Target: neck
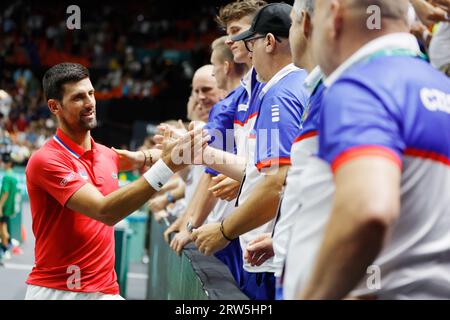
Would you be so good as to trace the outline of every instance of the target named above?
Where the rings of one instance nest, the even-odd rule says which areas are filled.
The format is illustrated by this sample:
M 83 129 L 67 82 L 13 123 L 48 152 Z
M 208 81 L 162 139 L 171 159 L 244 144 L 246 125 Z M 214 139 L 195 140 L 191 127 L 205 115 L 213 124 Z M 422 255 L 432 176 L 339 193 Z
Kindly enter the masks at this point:
M 241 77 L 233 75 L 228 80 L 226 85 L 226 89 L 227 95 L 233 90 L 239 86 L 240 84 L 240 79 Z
M 354 31 L 354 27 L 352 32 L 344 32 L 348 35 L 340 41 L 340 45 L 335 55 L 337 58 L 333 67 L 334 68 L 330 74 L 334 71 L 343 63 L 359 50 L 367 44 L 372 41 L 378 38 L 394 33 L 408 32 L 408 29 L 402 21 L 396 21 L 392 22 L 384 22 L 383 27 L 379 30 L 372 30 L 368 32 L 357 34 Z
M 264 76 L 263 80 L 266 82 L 270 81 L 279 71 L 288 65 L 292 63 L 292 58 L 290 54 L 282 54 L 278 55 L 274 55 L 272 60 L 268 65 L 267 73 Z
M 91 150 L 91 139 L 90 130 L 85 131 L 75 132 L 71 130 L 66 126 L 61 125 L 60 129 L 73 141 L 86 150 Z
M 312 72 L 312 70 L 316 67 L 316 63 L 314 61 L 312 53 L 311 46 L 308 45 L 305 49 L 304 52 L 304 54 L 300 57 L 299 66 L 300 67 L 304 69 L 308 72 L 308 74 Z

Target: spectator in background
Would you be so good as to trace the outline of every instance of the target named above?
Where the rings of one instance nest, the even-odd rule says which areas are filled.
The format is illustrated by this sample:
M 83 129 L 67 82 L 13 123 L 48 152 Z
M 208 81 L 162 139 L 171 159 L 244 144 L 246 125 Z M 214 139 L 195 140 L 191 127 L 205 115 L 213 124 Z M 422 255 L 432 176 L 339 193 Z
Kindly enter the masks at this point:
M 416 30 L 420 34 L 414 34 L 428 47 L 428 51 L 431 64 L 436 68 L 443 72 L 448 76 L 450 76 L 450 0 L 433 0 L 429 1 L 423 0 L 410 0 L 417 16 L 423 25 L 418 27 Z M 429 29 L 433 29 L 433 33 L 429 33 Z
M 443 72 L 450 77 L 450 10 L 450 0 L 434 0 L 433 3 L 439 6 L 446 11 L 446 21 L 439 22 L 436 27 L 430 44 L 429 51 L 430 59 L 433 66 Z
M 9 258 L 10 254 L 9 250 L 11 246 L 11 240 L 9 230 L 9 223 L 10 217 L 14 215 L 15 211 L 15 202 L 17 190 L 17 183 L 18 181 L 13 171 L 13 161 L 9 153 L 2 153 L 2 160 L 3 168 L 5 172 L 2 181 L 0 196 L 0 261 L 4 258 Z

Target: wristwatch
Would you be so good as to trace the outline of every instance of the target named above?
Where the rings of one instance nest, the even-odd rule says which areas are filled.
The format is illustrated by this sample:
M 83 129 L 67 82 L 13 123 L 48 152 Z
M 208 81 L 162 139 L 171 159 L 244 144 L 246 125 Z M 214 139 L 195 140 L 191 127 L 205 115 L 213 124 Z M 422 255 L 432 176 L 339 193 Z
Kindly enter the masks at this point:
M 191 221 L 188 221 L 186 225 L 186 228 L 189 233 L 193 233 L 192 232 L 194 228 L 194 227 Z
M 174 197 L 173 196 L 170 192 L 166 192 L 166 197 L 168 202 L 170 203 L 174 203 L 175 201 Z

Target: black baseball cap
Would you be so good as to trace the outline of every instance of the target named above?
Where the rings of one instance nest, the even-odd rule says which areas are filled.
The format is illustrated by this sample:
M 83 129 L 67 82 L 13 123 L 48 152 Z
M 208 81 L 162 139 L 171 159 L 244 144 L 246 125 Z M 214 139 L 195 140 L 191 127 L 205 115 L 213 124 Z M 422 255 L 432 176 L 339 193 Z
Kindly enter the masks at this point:
M 239 41 L 248 39 L 252 37 L 256 34 L 264 34 L 271 33 L 276 36 L 284 37 L 288 37 L 291 24 L 290 14 L 293 7 L 285 3 L 273 3 L 264 6 L 259 10 L 252 22 L 251 28 L 239 34 L 232 38 L 232 41 Z

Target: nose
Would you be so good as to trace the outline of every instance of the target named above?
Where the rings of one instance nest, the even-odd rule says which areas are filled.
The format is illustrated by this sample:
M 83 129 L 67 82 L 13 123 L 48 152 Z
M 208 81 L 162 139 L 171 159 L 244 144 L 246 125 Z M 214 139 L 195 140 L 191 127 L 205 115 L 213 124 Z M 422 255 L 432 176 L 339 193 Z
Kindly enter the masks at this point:
M 90 96 L 88 95 L 86 100 L 85 101 L 85 107 L 90 109 L 95 107 L 96 102 L 95 97 L 94 95 Z
M 200 91 L 197 97 L 199 100 L 205 100 L 206 98 L 205 94 L 204 94 L 201 92 Z
M 229 46 L 230 46 L 235 42 L 230 38 L 232 37 L 228 37 L 225 41 L 225 44 Z

